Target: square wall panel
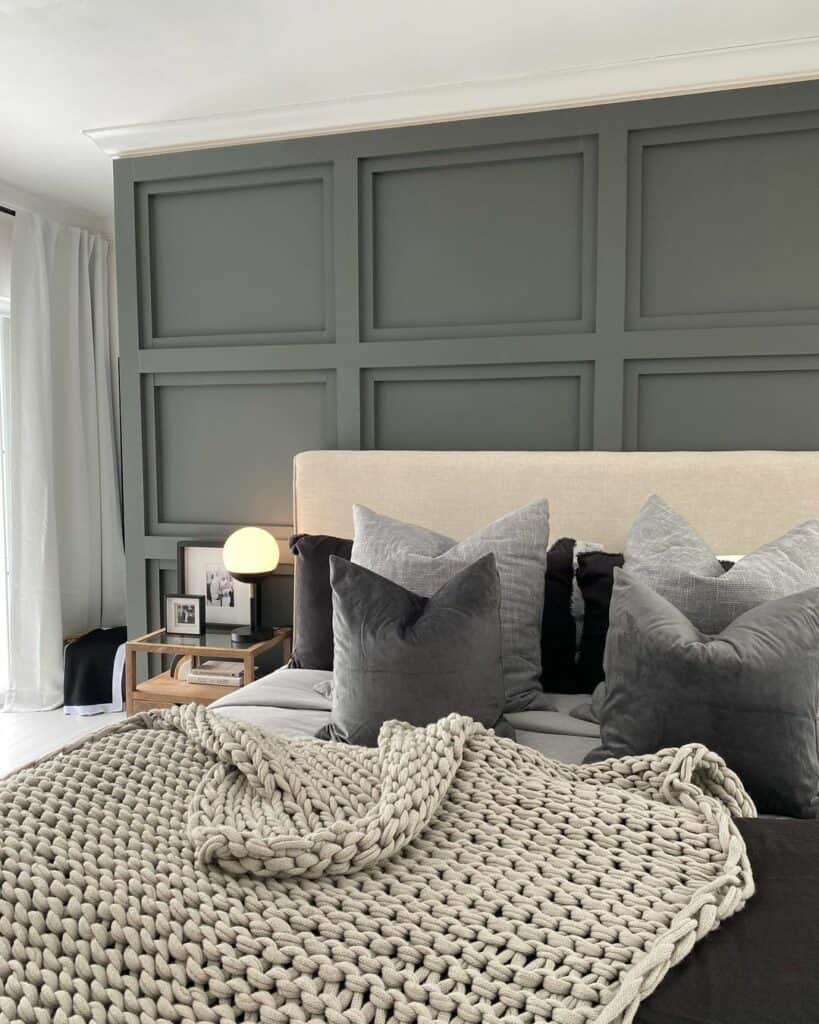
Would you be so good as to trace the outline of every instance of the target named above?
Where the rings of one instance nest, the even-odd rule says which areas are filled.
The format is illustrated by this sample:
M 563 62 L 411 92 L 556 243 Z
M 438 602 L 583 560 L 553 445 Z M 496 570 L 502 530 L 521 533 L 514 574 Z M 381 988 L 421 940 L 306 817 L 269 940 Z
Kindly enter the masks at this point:
M 596 186 L 596 142 L 584 138 L 364 160 L 360 163 L 362 263 L 362 326 L 365 340 L 391 340 L 584 330 L 593 329 Z
M 660 129 L 631 133 L 629 147 L 628 326 L 638 328 L 810 323 L 819 320 L 819 174 L 819 117 L 811 114 Z
M 362 372 L 363 438 L 365 448 L 387 450 L 570 450 L 591 447 L 593 365 L 584 363 L 503 366 L 369 369 Z
M 757 357 L 630 360 L 625 363 L 625 446 L 627 450 L 814 450 L 819 438 L 819 356 L 794 356 L 790 357 Z
M 145 382 L 147 532 L 161 535 L 210 532 L 220 536 L 238 525 L 288 526 L 292 521 L 292 459 L 300 450 L 337 447 L 335 375 L 332 371 L 278 371 L 258 373 L 201 373 L 156 375 Z
M 315 342 L 332 340 L 333 324 L 331 196 L 332 176 L 329 167 L 283 169 L 141 187 L 138 226 L 144 268 L 141 299 L 142 347 Z

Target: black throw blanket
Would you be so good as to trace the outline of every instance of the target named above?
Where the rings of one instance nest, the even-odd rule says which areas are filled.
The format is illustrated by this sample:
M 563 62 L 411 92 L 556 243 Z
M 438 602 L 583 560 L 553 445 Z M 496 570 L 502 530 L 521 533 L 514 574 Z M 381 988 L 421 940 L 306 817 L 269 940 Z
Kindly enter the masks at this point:
M 640 1005 L 635 1024 L 816 1024 L 819 1015 L 819 821 L 761 818 L 736 821 L 744 838 L 757 890 L 743 912 L 733 917 L 697 945 L 682 963 L 671 970 L 656 991 Z
M 96 629 L 67 644 L 65 652 L 64 681 L 64 705 L 68 708 L 78 708 L 97 707 L 101 710 L 112 703 L 112 677 L 115 655 L 119 646 L 127 641 L 126 627 L 115 627 L 108 629 Z

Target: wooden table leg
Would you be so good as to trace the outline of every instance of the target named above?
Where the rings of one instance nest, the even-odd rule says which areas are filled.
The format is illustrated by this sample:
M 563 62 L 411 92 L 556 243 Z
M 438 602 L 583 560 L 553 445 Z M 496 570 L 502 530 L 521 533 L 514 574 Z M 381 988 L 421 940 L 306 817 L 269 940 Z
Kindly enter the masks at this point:
M 136 669 L 137 651 L 126 645 L 126 683 L 125 687 L 126 703 L 126 714 L 130 717 L 134 712 L 134 695 L 136 684 Z
M 247 685 L 255 681 L 255 660 L 253 656 L 245 656 L 243 659 L 243 685 Z

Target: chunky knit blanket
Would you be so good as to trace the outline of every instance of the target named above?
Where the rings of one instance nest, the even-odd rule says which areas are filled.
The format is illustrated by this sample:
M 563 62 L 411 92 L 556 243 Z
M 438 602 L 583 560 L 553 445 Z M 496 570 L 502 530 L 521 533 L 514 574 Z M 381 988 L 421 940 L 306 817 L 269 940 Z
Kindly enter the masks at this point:
M 632 1021 L 639 1003 L 701 938 L 742 907 L 754 888 L 745 848 L 731 817 L 755 813 L 739 781 L 717 756 L 699 745 L 582 767 L 561 765 L 456 715 L 423 730 L 392 722 L 383 727 L 379 750 L 269 736 L 196 706 L 143 714 L 0 783 L 2 870 L 0 877 L 0 1020 L 56 1024 L 150 1024 L 157 1021 L 376 1024 L 420 1022 L 601 1024 Z

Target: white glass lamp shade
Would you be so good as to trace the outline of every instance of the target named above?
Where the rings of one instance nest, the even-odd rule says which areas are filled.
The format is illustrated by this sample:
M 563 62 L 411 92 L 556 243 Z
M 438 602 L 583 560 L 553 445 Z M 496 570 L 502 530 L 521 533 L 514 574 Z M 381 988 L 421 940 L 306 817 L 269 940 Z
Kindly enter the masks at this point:
M 279 563 L 279 550 L 277 541 L 268 531 L 258 527 L 244 527 L 236 531 L 229 536 L 223 547 L 223 561 L 226 569 L 236 579 L 247 581 L 256 580 L 273 573 Z

